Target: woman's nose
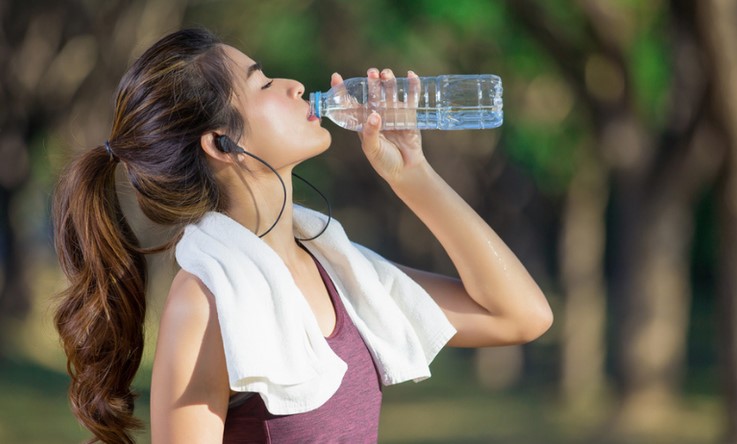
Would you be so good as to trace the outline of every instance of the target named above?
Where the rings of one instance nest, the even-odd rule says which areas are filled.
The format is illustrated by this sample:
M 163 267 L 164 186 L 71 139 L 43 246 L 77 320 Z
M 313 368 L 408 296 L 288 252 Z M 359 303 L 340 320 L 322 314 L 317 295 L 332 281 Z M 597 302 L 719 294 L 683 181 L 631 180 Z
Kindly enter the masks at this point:
M 291 88 L 291 94 L 296 98 L 300 98 L 304 95 L 305 89 L 304 85 L 299 82 L 295 80 L 294 83 Z

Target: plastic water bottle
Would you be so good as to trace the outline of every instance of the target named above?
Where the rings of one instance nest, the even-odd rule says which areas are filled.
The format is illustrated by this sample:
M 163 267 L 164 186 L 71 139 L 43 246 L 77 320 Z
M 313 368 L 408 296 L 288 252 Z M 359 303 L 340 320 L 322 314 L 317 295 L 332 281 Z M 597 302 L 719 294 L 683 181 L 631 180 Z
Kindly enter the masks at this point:
M 503 122 L 502 85 L 500 76 L 488 75 L 443 75 L 435 77 L 399 78 L 388 80 L 361 78 L 351 78 L 325 92 L 310 92 L 311 114 L 320 118 L 326 117 L 345 129 L 360 131 L 369 114 L 374 110 L 382 116 L 382 130 L 429 129 L 447 130 L 484 129 L 499 127 Z

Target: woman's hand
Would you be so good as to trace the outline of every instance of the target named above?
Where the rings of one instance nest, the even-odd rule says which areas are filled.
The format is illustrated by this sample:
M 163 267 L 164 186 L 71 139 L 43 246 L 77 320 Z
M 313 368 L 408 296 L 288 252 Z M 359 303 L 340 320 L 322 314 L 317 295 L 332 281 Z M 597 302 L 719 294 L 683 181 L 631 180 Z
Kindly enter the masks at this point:
M 364 153 L 372 166 L 382 178 L 392 185 L 406 177 L 406 173 L 425 163 L 425 159 L 422 149 L 420 130 L 390 130 L 380 131 L 382 123 L 378 113 L 372 112 L 367 118 L 359 135 Z M 408 76 L 410 89 L 407 96 L 407 102 L 397 101 L 393 92 L 396 85 L 395 76 L 389 68 L 380 72 L 375 68 L 370 68 L 367 73 L 369 82 L 369 97 L 378 99 L 382 83 L 386 92 L 386 102 L 387 108 L 394 109 L 401 113 L 406 110 L 405 118 L 417 119 L 415 108 L 419 97 L 420 85 L 419 77 L 410 70 Z M 336 86 L 343 82 L 342 77 L 336 73 L 331 77 L 331 86 Z

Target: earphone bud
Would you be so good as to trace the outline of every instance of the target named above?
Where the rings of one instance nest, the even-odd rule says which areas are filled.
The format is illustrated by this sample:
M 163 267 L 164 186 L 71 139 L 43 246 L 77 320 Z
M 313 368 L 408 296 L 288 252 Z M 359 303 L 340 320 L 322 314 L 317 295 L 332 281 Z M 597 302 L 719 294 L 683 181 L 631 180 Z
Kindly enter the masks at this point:
M 226 135 L 219 135 L 215 137 L 215 144 L 217 148 L 221 151 L 225 153 L 245 153 L 245 150 L 239 146 Z

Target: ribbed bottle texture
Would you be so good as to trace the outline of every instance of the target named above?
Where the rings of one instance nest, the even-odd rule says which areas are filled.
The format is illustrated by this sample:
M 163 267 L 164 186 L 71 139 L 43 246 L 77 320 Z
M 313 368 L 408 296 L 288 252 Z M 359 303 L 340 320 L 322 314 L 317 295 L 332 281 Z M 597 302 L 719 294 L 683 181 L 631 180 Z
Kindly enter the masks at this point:
M 374 110 L 382 116 L 382 130 L 418 129 L 423 130 L 436 129 L 441 130 L 485 129 L 499 127 L 503 123 L 502 82 L 498 76 L 488 75 L 443 75 L 435 77 L 398 78 L 394 81 L 384 81 L 365 78 L 351 78 L 325 92 L 310 93 L 310 102 L 313 114 L 321 118 L 326 117 L 345 129 L 360 131 L 369 114 Z

